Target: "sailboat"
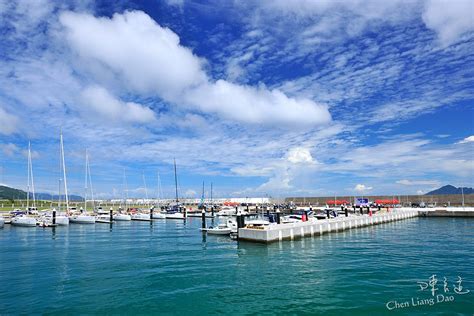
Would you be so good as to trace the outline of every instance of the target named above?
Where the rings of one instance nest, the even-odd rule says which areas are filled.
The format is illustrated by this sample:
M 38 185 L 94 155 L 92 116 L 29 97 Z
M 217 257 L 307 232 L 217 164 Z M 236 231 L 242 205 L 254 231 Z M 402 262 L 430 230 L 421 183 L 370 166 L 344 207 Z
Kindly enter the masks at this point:
M 31 154 L 31 146 L 29 142 L 28 147 L 28 173 L 27 196 L 27 204 L 26 213 L 16 216 L 11 219 L 11 225 L 16 226 L 31 227 L 35 227 L 37 223 L 36 219 L 28 215 L 31 209 L 29 204 L 30 200 L 30 184 L 31 184 L 33 203 L 32 209 L 36 209 L 35 204 L 34 184 L 33 177 L 32 163 Z
M 142 210 L 138 210 L 138 211 L 132 213 L 131 215 L 131 219 L 135 221 L 151 221 L 150 215 L 141 211 Z M 143 176 L 143 180 L 145 185 L 145 189 L 146 197 L 147 199 L 147 193 L 145 180 L 144 173 Z
M 166 219 L 185 219 L 185 215 L 180 211 L 181 208 L 179 204 L 178 193 L 177 171 L 176 165 L 176 161 L 174 158 L 174 168 L 175 182 L 176 202 L 176 203 L 172 208 L 168 210 L 166 215 Z
M 61 213 L 61 184 L 62 180 L 61 178 L 61 174 L 63 171 L 62 147 L 60 146 L 59 169 L 59 176 L 58 183 L 59 181 L 58 190 L 58 211 L 54 208 L 50 211 L 52 212 L 47 212 L 43 218 L 43 225 L 46 225 L 53 224 L 53 212 L 56 212 L 55 220 L 55 224 L 59 226 L 68 226 L 69 224 L 69 218 L 66 213 L 62 214 Z M 61 138 L 62 136 L 62 131 L 61 133 Z M 61 140 L 60 144 L 62 144 Z
M 158 207 L 159 211 L 157 212 L 154 211 L 152 217 L 154 219 L 164 219 L 166 218 L 166 214 L 161 212 L 161 200 L 162 194 L 161 181 L 160 176 L 158 171 L 157 177 L 158 183 L 158 198 L 157 196 L 158 203 Z
M 122 212 L 122 202 L 119 208 L 119 212 L 117 214 L 113 215 L 113 219 L 116 221 L 131 221 L 131 215 Z M 126 199 L 124 199 L 125 195 L 126 182 L 125 175 L 125 169 L 123 174 L 122 201 L 124 201 L 125 208 L 126 206 Z
M 87 149 L 86 153 L 85 176 L 85 184 L 84 205 L 84 209 L 82 213 L 76 214 L 70 214 L 70 222 L 78 224 L 95 224 L 96 219 L 93 215 L 88 215 L 87 210 L 87 191 L 88 173 L 90 172 L 89 167 L 89 163 Z M 64 161 L 64 152 L 62 138 L 61 134 L 61 142 L 64 172 L 64 178 L 66 197 L 66 203 L 68 204 L 67 190 L 66 179 L 66 175 Z M 93 201 L 93 196 L 91 196 L 91 197 Z M 92 192 L 92 187 L 91 190 Z

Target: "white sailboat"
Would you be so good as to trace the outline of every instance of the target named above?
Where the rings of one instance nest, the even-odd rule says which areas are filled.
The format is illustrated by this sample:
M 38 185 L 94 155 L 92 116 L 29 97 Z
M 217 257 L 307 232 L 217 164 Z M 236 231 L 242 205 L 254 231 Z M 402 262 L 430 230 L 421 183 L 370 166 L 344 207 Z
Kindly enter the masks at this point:
M 14 216 L 11 220 L 11 225 L 15 226 L 30 227 L 35 227 L 37 223 L 37 219 L 28 215 L 30 208 L 29 201 L 30 203 L 30 184 L 31 184 L 33 203 L 32 209 L 36 209 L 35 202 L 34 186 L 33 175 L 32 165 L 31 152 L 31 146 L 29 142 L 28 147 L 28 173 L 27 196 L 27 202 L 26 213 L 21 215 Z
M 87 184 L 88 180 L 89 164 L 87 151 L 86 149 L 86 155 L 85 180 L 85 184 L 84 207 L 84 211 L 83 213 L 75 214 L 71 214 L 69 218 L 71 223 L 80 224 L 93 224 L 96 222 L 96 218 L 94 216 L 88 215 L 87 210 Z M 64 179 L 66 195 L 66 202 L 68 206 L 67 188 L 66 181 L 66 175 L 64 161 L 64 150 L 62 150 L 63 154 Z M 62 135 L 61 133 L 61 145 L 63 149 Z
M 131 215 L 122 212 L 122 201 L 121 204 L 119 208 L 119 213 L 115 214 L 112 218 L 116 221 L 131 221 Z M 124 207 L 126 208 L 127 203 L 126 196 L 127 195 L 126 193 L 127 185 L 126 187 L 125 169 L 123 172 L 122 195 L 122 199 Z
M 154 219 L 164 219 L 166 218 L 166 214 L 161 212 L 161 197 L 163 196 L 162 192 L 160 174 L 159 176 L 159 172 L 157 173 L 158 187 L 158 195 L 157 199 L 158 203 L 157 207 L 158 211 L 155 211 L 155 208 L 152 217 Z
M 151 221 L 150 216 L 149 214 L 144 213 L 139 210 L 133 211 L 133 209 L 130 215 L 131 215 L 131 220 L 134 221 Z M 125 183 L 127 184 L 125 176 L 125 172 L 124 175 Z M 127 193 L 128 191 L 128 185 L 127 187 Z M 128 198 L 128 193 L 127 195 L 127 200 Z
M 62 143 L 60 140 L 60 149 L 59 166 L 58 189 L 58 211 L 54 208 L 49 212 L 46 213 L 43 218 L 43 224 L 53 224 L 53 212 L 56 212 L 55 220 L 55 224 L 59 226 L 69 226 L 69 218 L 66 213 L 67 213 L 67 208 L 64 214 L 61 213 L 61 191 L 62 181 L 61 174 L 63 171 L 63 150 L 61 145 Z M 62 131 L 60 136 L 62 139 Z

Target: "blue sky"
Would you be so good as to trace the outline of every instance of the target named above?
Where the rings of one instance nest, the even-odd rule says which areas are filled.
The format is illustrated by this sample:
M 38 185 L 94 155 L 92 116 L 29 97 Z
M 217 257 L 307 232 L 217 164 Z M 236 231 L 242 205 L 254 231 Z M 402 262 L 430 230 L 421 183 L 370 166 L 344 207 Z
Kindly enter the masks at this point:
M 214 182 L 214 196 L 290 196 L 396 194 L 419 194 L 446 184 L 474 186 L 474 41 L 473 2 L 464 0 L 444 1 L 282 1 L 117 1 L 112 6 L 107 2 L 0 1 L 0 183 L 20 188 L 26 188 L 27 162 L 25 151 L 29 140 L 32 144 L 36 192 L 56 192 L 58 184 L 59 148 L 59 130 L 63 130 L 70 193 L 83 193 L 85 149 L 89 150 L 94 190 L 99 197 L 121 197 L 124 169 L 131 196 L 144 196 L 143 173 L 151 196 L 157 194 L 157 176 L 159 172 L 165 196 L 173 196 L 173 157 L 178 163 L 180 195 L 200 197 L 202 181 Z

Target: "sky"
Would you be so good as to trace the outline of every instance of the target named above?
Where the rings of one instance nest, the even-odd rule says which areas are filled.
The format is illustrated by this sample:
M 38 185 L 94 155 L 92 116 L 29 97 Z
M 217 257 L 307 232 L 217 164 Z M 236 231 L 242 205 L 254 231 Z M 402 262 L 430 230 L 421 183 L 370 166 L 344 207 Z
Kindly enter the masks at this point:
M 56 193 L 59 185 L 59 136 L 62 129 L 69 193 L 82 195 L 84 191 L 85 150 L 89 152 L 91 175 L 95 196 L 102 198 L 122 198 L 125 194 L 136 197 L 155 196 L 172 197 L 174 190 L 173 158 L 177 163 L 180 196 L 199 198 L 204 184 L 207 196 L 212 182 L 214 197 L 264 197 L 399 194 L 422 194 L 442 185 L 474 186 L 474 2 L 467 0 L 374 1 L 279 0 L 267 1 L 52 1 L 48 0 L 0 1 L 0 183 L 22 189 L 27 187 L 27 146 L 31 142 L 35 191 Z

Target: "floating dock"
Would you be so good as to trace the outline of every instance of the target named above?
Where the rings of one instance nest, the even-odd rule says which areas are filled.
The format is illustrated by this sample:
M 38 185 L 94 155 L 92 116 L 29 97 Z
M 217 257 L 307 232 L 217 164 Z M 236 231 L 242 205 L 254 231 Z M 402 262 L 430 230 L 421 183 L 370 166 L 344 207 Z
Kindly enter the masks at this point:
M 335 232 L 375 225 L 411 218 L 420 216 L 418 210 L 397 210 L 395 211 L 377 214 L 371 216 L 367 215 L 342 217 L 343 216 L 330 219 L 282 224 L 270 225 L 264 229 L 242 228 L 238 229 L 238 239 L 252 242 L 267 243 L 285 240 L 290 240 L 321 235 L 326 233 Z

